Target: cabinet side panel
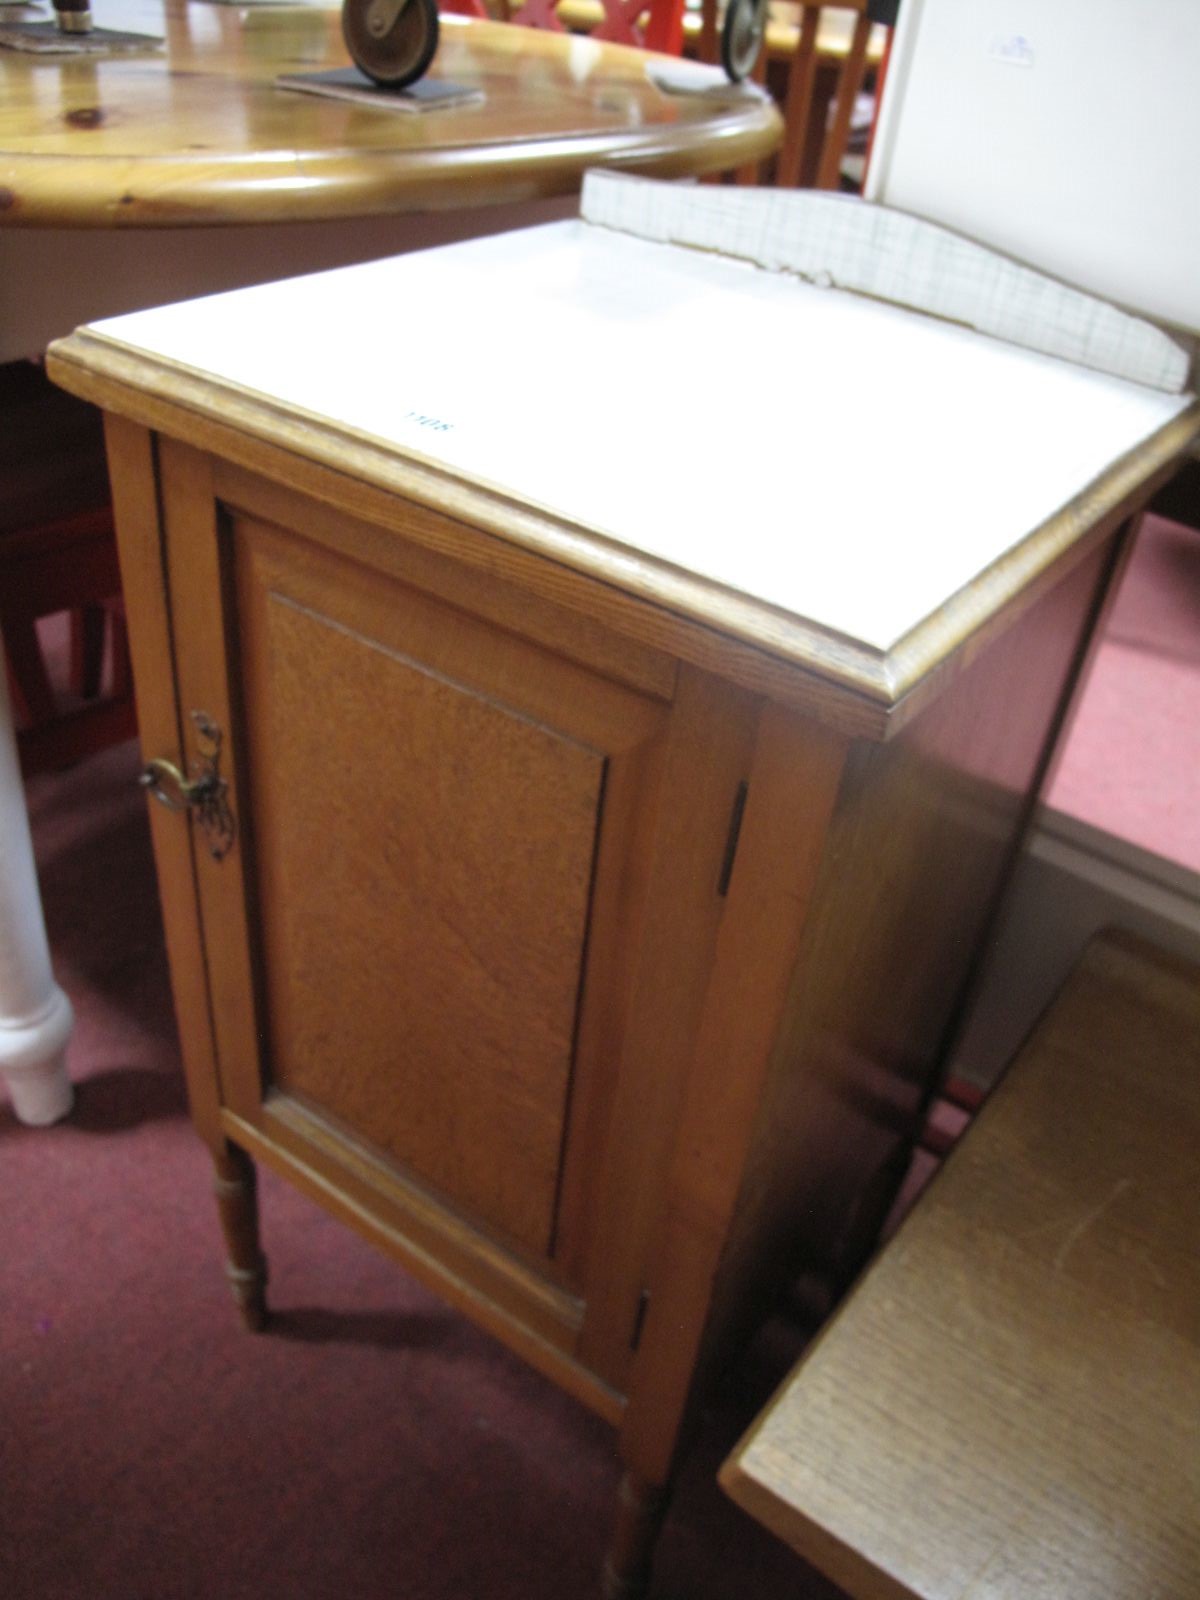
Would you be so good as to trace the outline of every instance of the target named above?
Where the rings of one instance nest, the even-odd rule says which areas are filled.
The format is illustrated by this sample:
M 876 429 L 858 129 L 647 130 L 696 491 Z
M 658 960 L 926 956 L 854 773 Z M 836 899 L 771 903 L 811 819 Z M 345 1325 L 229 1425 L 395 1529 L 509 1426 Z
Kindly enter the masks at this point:
M 889 745 L 854 745 L 839 801 L 713 1301 L 707 1344 L 714 1355 L 725 1332 L 763 1306 L 759 1292 L 790 1271 L 816 1275 L 818 1286 L 836 1294 L 873 1243 L 901 1176 L 1034 798 L 1113 565 L 1112 543 L 1071 573 L 975 662 L 947 694 Z

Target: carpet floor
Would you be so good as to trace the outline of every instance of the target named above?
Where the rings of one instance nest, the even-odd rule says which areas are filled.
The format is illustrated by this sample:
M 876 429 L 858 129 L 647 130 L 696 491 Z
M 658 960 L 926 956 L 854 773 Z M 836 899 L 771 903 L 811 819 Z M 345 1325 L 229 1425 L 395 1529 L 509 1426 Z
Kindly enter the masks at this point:
M 1200 809 L 1195 800 L 1200 771 L 1200 532 L 1158 517 L 1145 518 L 1047 800 L 1052 807 L 1195 872 L 1200 872 Z

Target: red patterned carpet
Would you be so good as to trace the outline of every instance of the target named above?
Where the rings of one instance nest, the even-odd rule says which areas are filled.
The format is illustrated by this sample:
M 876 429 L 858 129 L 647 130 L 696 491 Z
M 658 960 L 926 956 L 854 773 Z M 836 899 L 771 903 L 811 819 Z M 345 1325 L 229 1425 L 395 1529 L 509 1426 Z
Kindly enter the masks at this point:
M 1148 516 L 1116 602 L 1063 759 L 1048 797 L 1051 806 L 1196 872 L 1200 872 L 1200 570 L 1200 531 Z

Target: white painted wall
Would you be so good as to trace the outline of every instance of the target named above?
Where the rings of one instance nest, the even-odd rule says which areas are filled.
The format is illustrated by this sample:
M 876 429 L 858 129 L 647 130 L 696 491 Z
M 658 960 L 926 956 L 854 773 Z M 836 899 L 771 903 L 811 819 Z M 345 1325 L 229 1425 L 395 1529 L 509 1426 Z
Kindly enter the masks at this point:
M 1187 959 L 1200 963 L 1200 875 L 1049 808 L 1042 812 L 1026 845 L 981 974 L 976 998 L 952 1058 L 951 1073 L 986 1088 L 1000 1075 L 1067 978 L 1090 938 L 1105 927 L 1121 927 Z
M 944 223 L 1131 308 L 1200 332 L 1200 0 L 904 0 L 866 190 L 868 197 Z

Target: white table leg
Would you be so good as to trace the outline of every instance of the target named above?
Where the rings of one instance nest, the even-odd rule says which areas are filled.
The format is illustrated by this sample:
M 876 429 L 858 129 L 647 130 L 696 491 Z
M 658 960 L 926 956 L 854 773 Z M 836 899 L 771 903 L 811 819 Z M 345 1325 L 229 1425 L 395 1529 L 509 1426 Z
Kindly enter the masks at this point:
M 54 981 L 50 966 L 43 913 L 37 884 L 28 818 L 18 761 L 6 676 L 0 662 L 0 1076 L 6 1080 L 15 1114 L 21 1122 L 42 1126 L 63 1118 L 71 1109 L 74 1094 L 66 1071 L 65 1054 L 73 1023 L 73 1012 L 67 997 Z

